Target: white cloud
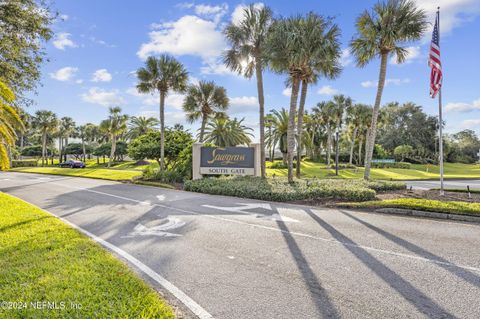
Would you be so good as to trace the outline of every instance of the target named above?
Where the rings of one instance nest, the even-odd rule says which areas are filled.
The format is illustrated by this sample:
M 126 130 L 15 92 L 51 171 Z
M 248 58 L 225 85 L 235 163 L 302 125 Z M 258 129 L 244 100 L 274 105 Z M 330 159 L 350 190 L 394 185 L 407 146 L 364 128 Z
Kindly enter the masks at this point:
M 467 120 L 464 120 L 460 125 L 461 128 L 464 129 L 472 129 L 478 132 L 479 132 L 480 124 L 480 119 L 471 119 Z
M 228 68 L 220 61 L 216 59 L 211 59 L 209 60 L 204 62 L 205 65 L 200 68 L 201 75 L 202 74 L 209 75 L 213 74 L 220 75 L 232 75 L 241 76 L 236 72 L 235 72 Z
M 58 49 L 63 50 L 68 47 L 74 48 L 77 47 L 77 44 L 70 39 L 71 34 L 70 33 L 62 32 L 63 33 L 58 33 L 56 37 L 53 41 L 53 45 Z
M 408 78 L 401 79 L 395 78 L 390 78 L 385 80 L 385 86 L 387 86 L 391 84 L 399 86 L 405 84 L 410 83 L 410 79 Z M 369 80 L 367 81 L 361 82 L 361 86 L 365 88 L 368 88 L 377 87 L 378 83 L 377 81 L 373 81 Z
M 353 62 L 353 59 L 351 55 L 350 50 L 349 48 L 344 48 L 346 49 L 342 49 L 340 60 L 340 64 L 344 67 L 348 66 L 349 65 Z
M 65 14 L 62 14 L 59 16 L 61 20 L 66 21 L 69 19 L 69 16 Z
M 231 18 L 232 23 L 237 24 L 238 24 L 243 20 L 244 16 L 244 11 L 247 7 L 246 5 L 240 4 L 241 5 L 237 5 L 232 13 Z M 263 8 L 265 4 L 261 3 L 254 3 L 254 7 L 258 9 L 259 8 Z
M 326 86 L 322 86 L 317 92 L 318 94 L 323 95 L 331 96 L 332 95 L 338 94 L 341 92 L 338 90 L 333 88 L 329 85 L 324 85 Z
M 80 84 L 82 84 L 84 82 L 83 79 L 79 79 L 75 81 L 75 83 Z
M 241 113 L 245 113 L 253 111 L 258 111 L 258 106 L 259 106 L 257 97 L 253 96 L 242 96 L 240 97 L 236 97 L 230 98 L 230 102 L 229 113 L 234 113 L 232 114 Z
M 203 4 L 195 5 L 195 13 L 200 16 L 211 17 L 213 17 L 214 22 L 216 23 L 220 22 L 221 18 L 225 15 L 228 10 L 228 6 L 226 3 L 222 3 L 224 4 L 214 6 L 208 5 Z
M 448 103 L 445 108 L 447 112 L 453 111 L 454 112 L 460 112 L 464 113 L 469 112 L 476 110 L 480 110 L 480 99 L 478 99 L 470 103 L 465 103 L 461 102 L 455 103 Z
M 86 102 L 94 104 L 98 104 L 106 107 L 125 104 L 125 100 L 118 94 L 120 94 L 118 90 L 109 90 L 111 91 L 101 89 L 96 87 L 88 89 L 88 92 L 81 95 L 82 100 Z
M 291 88 L 285 88 L 282 92 L 283 95 L 289 97 L 291 96 Z
M 112 75 L 105 69 L 98 69 L 93 73 L 91 81 L 94 82 L 110 82 L 112 79 Z
M 226 46 L 221 31 L 217 29 L 217 24 L 211 21 L 205 20 L 196 16 L 187 15 L 182 17 L 176 21 L 157 24 L 155 30 L 149 33 L 150 40 L 146 43 L 142 44 L 137 54 L 141 59 L 145 59 L 150 55 L 162 53 L 169 53 L 175 55 L 194 55 L 199 56 L 206 60 L 219 57 L 222 51 Z
M 152 94 L 145 94 L 139 93 L 135 87 L 131 87 L 126 90 L 126 93 L 131 95 L 140 99 L 142 104 L 145 105 L 151 106 L 155 105 L 159 105 L 159 97 L 158 93 Z M 178 110 L 182 110 L 182 107 L 184 98 L 184 94 L 175 93 L 171 93 L 167 95 L 165 102 L 165 106 L 174 108 Z
M 425 10 L 427 12 L 429 19 L 433 24 L 437 7 L 441 8 L 441 33 L 447 33 L 451 31 L 455 28 L 462 25 L 467 22 L 472 21 L 474 17 L 480 15 L 480 1 L 476 0 L 415 0 L 420 8 Z M 431 35 L 431 30 L 433 29 L 433 25 L 431 25 L 429 30 L 426 34 L 426 38 L 430 41 Z
M 78 71 L 78 68 L 74 67 L 66 67 L 62 68 L 53 73 L 51 73 L 49 74 L 51 78 L 52 78 L 59 81 L 68 81 L 74 77 L 76 72 Z
M 417 59 L 421 56 L 420 53 L 421 53 L 420 48 L 419 46 L 412 46 L 405 48 L 407 51 L 407 55 L 405 61 L 402 63 L 407 64 L 408 64 L 412 62 L 416 59 Z M 397 59 L 396 55 L 393 55 L 390 59 L 390 63 L 395 65 L 399 65 L 397 63 Z

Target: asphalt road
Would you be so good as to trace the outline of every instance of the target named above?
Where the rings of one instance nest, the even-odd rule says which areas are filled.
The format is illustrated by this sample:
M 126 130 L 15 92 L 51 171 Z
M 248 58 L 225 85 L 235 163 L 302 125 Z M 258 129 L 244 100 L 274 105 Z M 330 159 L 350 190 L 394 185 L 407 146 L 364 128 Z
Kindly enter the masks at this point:
M 456 188 L 467 189 L 467 185 L 473 190 L 480 190 L 480 179 L 471 179 L 467 180 L 444 180 L 444 188 Z M 426 180 L 422 181 L 406 181 L 407 187 L 411 186 L 415 189 L 419 189 L 423 190 L 435 188 L 440 188 L 440 182 L 437 180 Z
M 32 203 L 87 231 L 122 256 L 127 255 L 138 261 L 134 268 L 149 272 L 150 279 L 158 275 L 157 282 L 163 283 L 163 288 L 183 298 L 190 307 L 204 318 L 289 318 L 480 318 L 480 225 L 473 224 L 301 206 L 207 195 L 89 179 L 18 173 L 0 173 L 0 190 Z

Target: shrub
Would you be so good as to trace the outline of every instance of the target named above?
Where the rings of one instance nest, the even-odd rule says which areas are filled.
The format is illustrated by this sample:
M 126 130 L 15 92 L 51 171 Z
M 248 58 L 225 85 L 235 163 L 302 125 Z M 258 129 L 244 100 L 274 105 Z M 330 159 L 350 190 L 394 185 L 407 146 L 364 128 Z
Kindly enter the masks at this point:
M 176 171 L 166 170 L 162 172 L 161 173 L 160 169 L 155 167 L 151 165 L 148 166 L 148 167 L 143 170 L 143 178 L 144 180 L 153 181 L 157 181 L 165 183 L 179 183 L 183 182 L 184 178 L 184 177 L 180 172 Z
M 409 169 L 411 168 L 411 164 L 406 162 L 385 163 L 374 163 L 372 162 L 371 164 L 373 168 L 396 168 L 405 169 Z
M 30 160 L 13 160 L 11 164 L 12 169 L 13 168 L 18 167 L 36 167 L 38 164 L 37 160 L 33 159 L 28 159 Z
M 352 164 L 347 163 L 345 164 L 339 164 L 339 169 L 355 169 L 358 167 Z M 335 164 L 331 164 L 330 167 L 331 169 L 335 169 L 336 167 L 336 165 Z
M 355 201 L 365 201 L 374 199 L 376 195 L 376 190 L 388 190 L 386 189 L 405 187 L 403 183 L 375 181 L 377 182 L 371 182 L 360 180 L 318 179 L 308 179 L 296 180 L 293 184 L 289 184 L 286 178 L 271 178 L 263 179 L 259 177 L 222 177 L 218 178 L 207 178 L 185 182 L 185 190 L 211 194 L 232 196 L 264 200 L 281 201 L 307 200 L 326 199 L 337 199 Z
M 285 165 L 282 161 L 278 161 L 273 163 L 270 166 L 271 169 L 287 169 L 288 167 L 286 163 Z M 293 163 L 293 168 L 296 168 L 296 162 Z

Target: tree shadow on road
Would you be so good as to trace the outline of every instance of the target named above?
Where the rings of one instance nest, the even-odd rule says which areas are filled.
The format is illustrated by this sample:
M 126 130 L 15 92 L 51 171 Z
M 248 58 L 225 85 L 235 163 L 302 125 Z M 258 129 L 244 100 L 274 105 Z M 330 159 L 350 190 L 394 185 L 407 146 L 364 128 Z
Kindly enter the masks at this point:
M 347 216 L 370 229 L 378 233 L 384 237 L 392 242 L 397 244 L 418 255 L 425 258 L 432 260 L 437 262 L 435 264 L 439 266 L 460 278 L 473 285 L 480 288 L 480 276 L 476 275 L 476 274 L 465 269 L 452 264 L 452 263 L 447 260 L 428 251 L 412 243 L 392 234 L 377 227 L 367 222 L 356 217 L 345 211 L 340 210 L 341 213 Z
M 329 224 L 323 220 L 310 209 L 305 209 L 308 215 L 322 227 L 327 231 L 360 261 L 392 288 L 396 291 L 407 301 L 429 318 L 454 318 L 456 317 L 448 312 L 419 290 L 392 270 L 386 266 L 363 248 Z
M 281 231 L 289 250 L 295 261 L 296 265 L 302 276 L 310 294 L 311 298 L 315 305 L 321 318 L 339 318 L 340 316 L 335 306 L 330 299 L 327 291 L 323 288 L 321 283 L 313 271 L 292 234 L 290 233 L 286 224 L 282 221 L 277 221 L 277 224 Z

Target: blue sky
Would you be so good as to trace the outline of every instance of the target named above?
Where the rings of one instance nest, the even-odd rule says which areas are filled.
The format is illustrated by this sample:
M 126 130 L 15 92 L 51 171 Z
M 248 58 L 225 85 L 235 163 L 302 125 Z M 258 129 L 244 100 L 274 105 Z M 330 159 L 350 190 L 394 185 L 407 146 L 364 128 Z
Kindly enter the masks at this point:
M 226 88 L 231 101 L 230 116 L 245 119 L 246 124 L 257 130 L 258 122 L 255 79 L 248 80 L 231 73 L 221 64 L 220 55 L 226 47 L 221 31 L 227 23 L 240 18 L 242 6 L 249 2 L 215 1 L 205 2 L 85 0 L 81 1 L 57 0 L 55 6 L 61 17 L 53 26 L 55 36 L 47 45 L 48 62 L 43 65 L 42 86 L 33 98 L 36 102 L 29 110 L 47 109 L 55 111 L 59 116 L 72 116 L 78 125 L 89 122 L 98 123 L 107 116 L 109 106 L 120 105 L 128 115 L 147 115 L 158 116 L 158 96 L 139 95 L 134 88 L 136 81 L 133 72 L 142 66 L 146 56 L 168 53 L 178 58 L 188 69 L 192 83 L 201 79 L 213 80 Z M 470 128 L 480 133 L 480 94 L 478 76 L 480 65 L 478 54 L 480 47 L 480 0 L 417 0 L 418 4 L 428 12 L 432 23 L 436 6 L 441 5 L 441 50 L 444 76 L 443 95 L 447 133 Z M 348 44 L 355 32 L 354 24 L 357 16 L 364 10 L 372 7 L 375 1 L 264 1 L 278 17 L 311 12 L 333 17 L 343 32 L 341 39 L 343 71 L 340 77 L 334 81 L 320 80 L 316 86 L 310 87 L 307 102 L 307 109 L 337 93 L 342 93 L 352 97 L 355 102 L 373 104 L 375 96 L 379 61 L 374 61 L 362 69 L 357 68 L 348 51 Z M 416 102 L 429 114 L 438 114 L 437 101 L 428 98 L 429 74 L 427 59 L 430 36 L 430 30 L 422 41 L 407 44 L 410 54 L 406 63 L 402 65 L 388 64 L 387 82 L 382 101 Z M 266 110 L 288 107 L 289 100 L 284 91 L 284 77 L 267 72 L 265 78 Z M 200 123 L 186 124 L 181 109 L 182 95 L 172 94 L 167 98 L 166 125 L 182 123 L 194 132 Z

